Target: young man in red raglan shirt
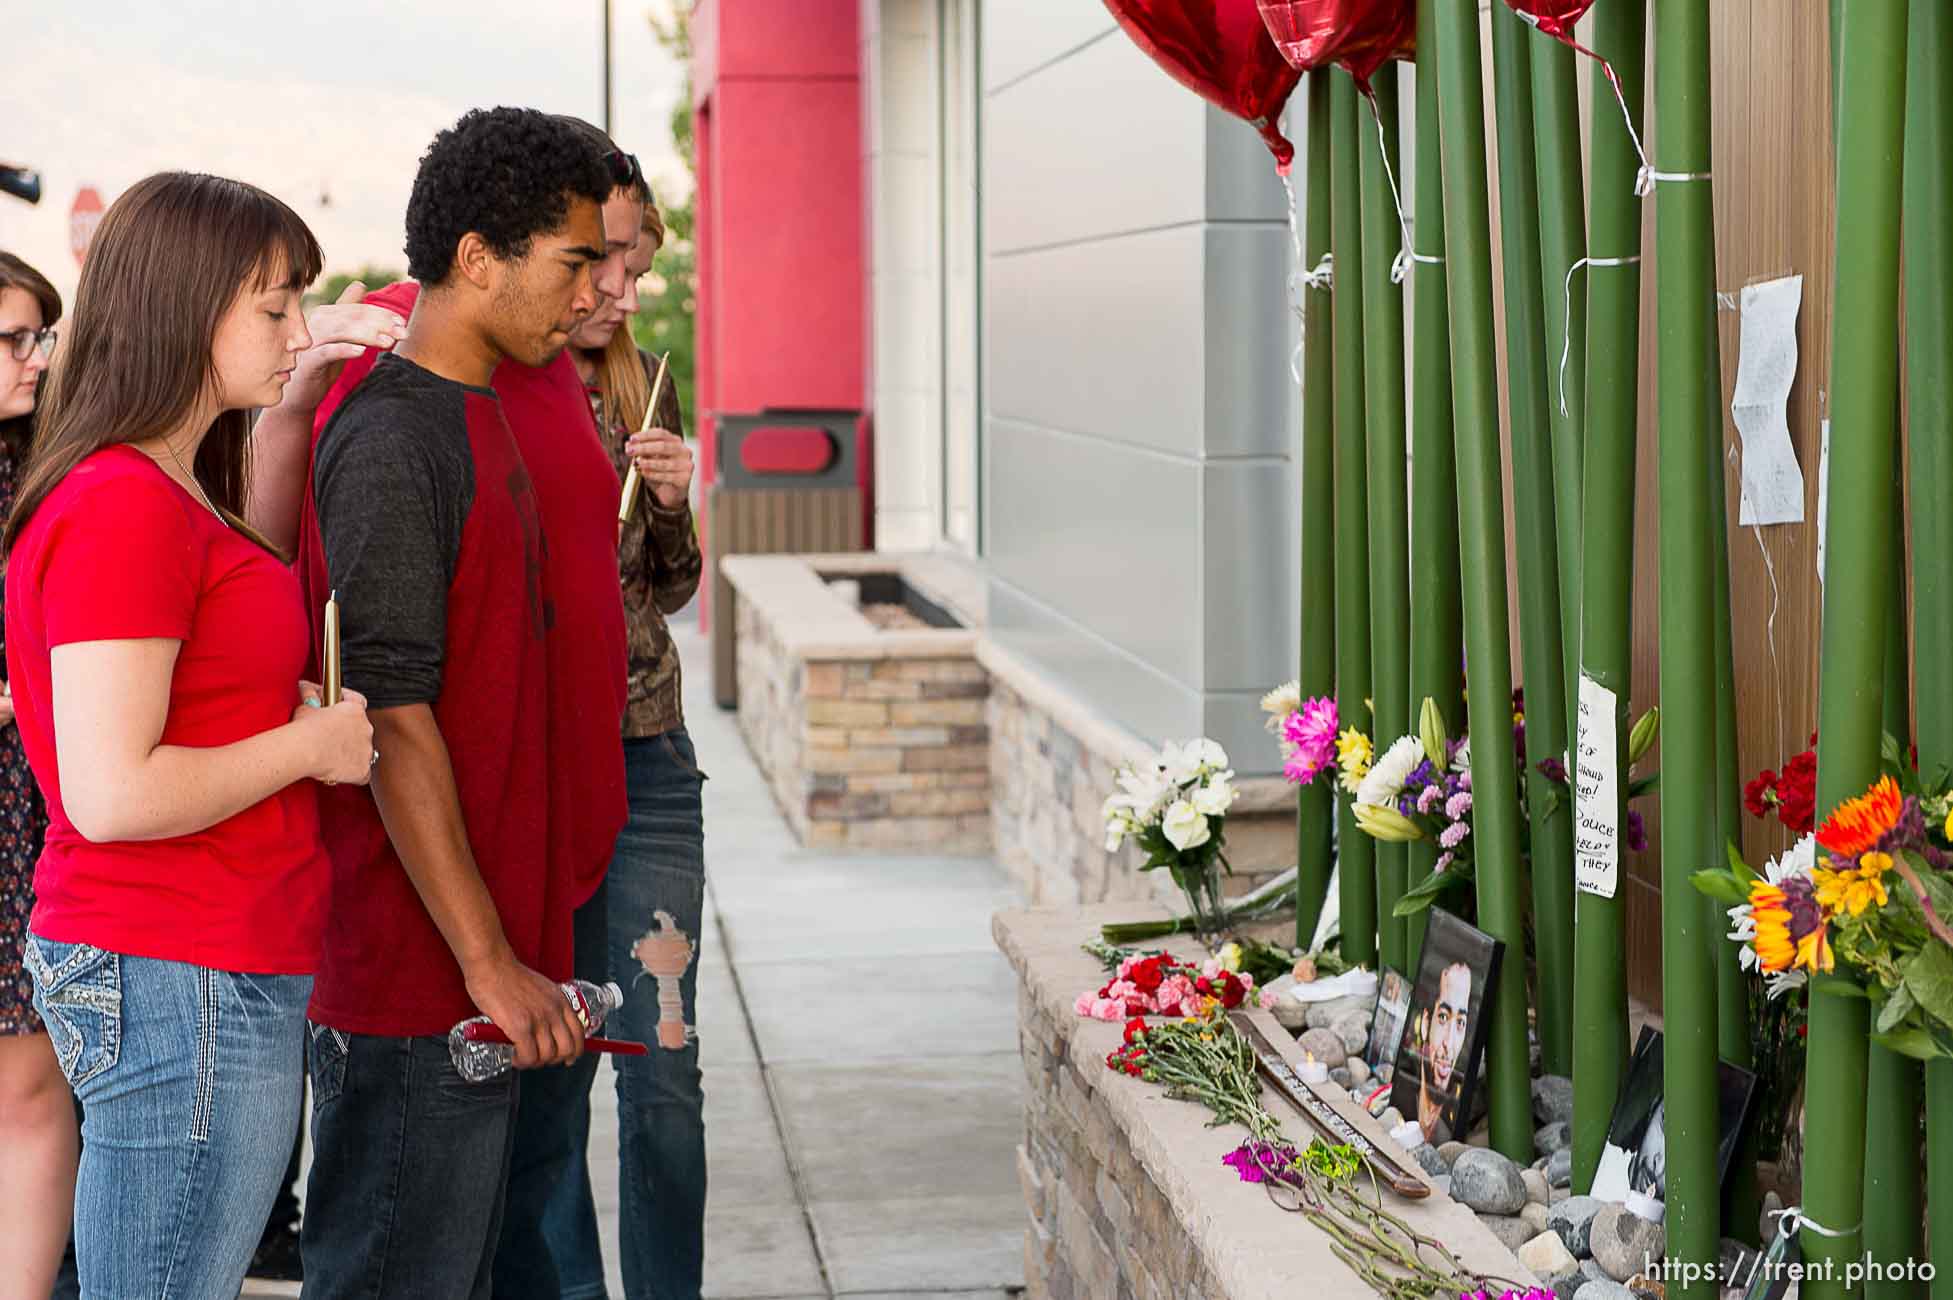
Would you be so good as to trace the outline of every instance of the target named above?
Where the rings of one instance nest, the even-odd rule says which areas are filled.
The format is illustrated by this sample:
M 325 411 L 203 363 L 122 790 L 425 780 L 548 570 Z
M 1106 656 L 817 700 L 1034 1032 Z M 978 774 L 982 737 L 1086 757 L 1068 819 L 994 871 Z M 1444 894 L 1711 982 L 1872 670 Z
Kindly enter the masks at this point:
M 580 842 L 612 814 L 601 806 L 605 753 L 576 754 L 578 705 L 557 694 L 578 643 L 590 643 L 602 683 L 601 625 L 558 636 L 564 609 L 585 603 L 564 561 L 588 549 L 550 514 L 550 500 L 575 485 L 576 465 L 516 431 L 516 410 L 489 385 L 506 361 L 545 368 L 598 299 L 591 272 L 604 256 L 601 205 L 615 186 L 605 155 L 559 121 L 527 110 L 474 111 L 436 138 L 422 162 L 407 215 L 409 270 L 423 284 L 396 352 L 343 379 L 311 459 L 310 491 L 301 513 L 299 568 L 316 609 L 329 589 L 340 598 L 346 683 L 372 694 L 381 759 L 371 798 L 336 789 L 321 804 L 335 871 L 333 906 L 311 1015 L 315 1153 L 303 1237 L 308 1297 L 488 1296 L 514 1138 L 515 1077 L 467 1085 L 448 1062 L 445 1034 L 455 1021 L 486 1013 L 515 1040 L 517 1067 L 563 1064 L 578 1056 L 583 1031 L 555 983 L 572 973 L 572 915 L 588 890 Z

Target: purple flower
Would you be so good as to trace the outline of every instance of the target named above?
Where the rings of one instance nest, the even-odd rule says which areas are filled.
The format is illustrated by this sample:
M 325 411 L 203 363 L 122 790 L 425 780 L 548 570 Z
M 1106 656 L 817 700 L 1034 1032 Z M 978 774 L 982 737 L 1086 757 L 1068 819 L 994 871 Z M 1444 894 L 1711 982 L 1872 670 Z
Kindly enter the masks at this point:
M 1626 813 L 1625 839 L 1628 849 L 1633 852 L 1644 852 L 1647 847 L 1644 821 L 1640 812 L 1630 808 Z
M 1471 813 L 1473 805 L 1473 796 L 1468 788 L 1449 797 L 1444 808 L 1446 818 L 1453 822 L 1460 822 Z
M 1434 867 L 1434 874 L 1446 870 L 1455 859 L 1455 855 L 1448 850 L 1439 854 Z
M 1903 800 L 1901 814 L 1897 821 L 1881 840 L 1880 847 L 1889 852 L 1896 852 L 1907 849 L 1917 849 L 1927 842 L 1927 829 L 1925 819 L 1916 798 L 1909 796 Z
M 1299 709 L 1282 720 L 1279 737 L 1286 752 L 1283 774 L 1292 785 L 1306 786 L 1335 764 L 1337 725 L 1336 701 L 1329 697 L 1316 697 L 1305 701 Z
M 1563 785 L 1567 784 L 1567 772 L 1565 767 L 1559 759 L 1550 757 L 1540 761 L 1537 765 L 1539 772 L 1549 780 L 1556 784 Z
M 1270 1179 L 1269 1169 L 1283 1170 L 1297 1157 L 1294 1148 L 1269 1143 L 1249 1141 L 1222 1157 L 1222 1163 L 1234 1168 L 1243 1182 L 1261 1183 Z
M 1422 814 L 1428 814 L 1446 798 L 1446 790 L 1442 785 L 1432 784 L 1420 791 L 1415 802 L 1415 812 Z
M 1461 821 L 1455 821 L 1449 825 L 1439 834 L 1439 844 L 1445 849 L 1454 849 L 1465 840 L 1470 833 L 1470 825 Z

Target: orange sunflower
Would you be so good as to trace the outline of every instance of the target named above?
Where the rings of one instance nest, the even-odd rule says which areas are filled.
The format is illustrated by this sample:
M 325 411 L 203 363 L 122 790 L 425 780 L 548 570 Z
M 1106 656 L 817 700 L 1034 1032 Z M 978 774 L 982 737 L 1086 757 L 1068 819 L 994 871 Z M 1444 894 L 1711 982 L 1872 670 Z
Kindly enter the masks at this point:
M 1895 826 L 1902 812 L 1903 798 L 1895 781 L 1888 775 L 1880 778 L 1866 794 L 1843 801 L 1816 831 L 1817 842 L 1832 854 L 1842 857 L 1854 857 L 1874 847 L 1883 836 Z
M 1823 915 L 1807 880 L 1794 878 L 1781 887 L 1759 880 L 1751 883 L 1750 912 L 1755 931 L 1752 941 L 1759 967 L 1766 973 L 1775 974 L 1800 967 L 1813 973 L 1832 970 L 1834 963 Z

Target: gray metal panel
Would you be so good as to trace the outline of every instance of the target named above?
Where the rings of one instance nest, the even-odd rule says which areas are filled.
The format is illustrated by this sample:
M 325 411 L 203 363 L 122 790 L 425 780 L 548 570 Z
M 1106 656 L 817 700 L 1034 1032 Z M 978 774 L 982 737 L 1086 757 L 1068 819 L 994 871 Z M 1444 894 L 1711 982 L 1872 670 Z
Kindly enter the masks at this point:
M 983 0 L 984 86 L 990 92 L 1068 54 L 1085 43 L 1115 30 L 1116 25 L 1099 0 Z
M 1201 599 L 1200 463 L 994 418 L 987 420 L 992 512 L 988 556 L 994 574 L 1068 616 L 1070 620 L 1191 689 L 1198 681 L 1203 624 Z
M 990 259 L 986 299 L 991 413 L 1043 426 L 1088 434 L 1186 456 L 1199 455 L 1203 414 L 1203 322 L 1205 242 L 1200 225 Z
M 1214 739 L 1224 747 L 1235 770 L 1242 776 L 1265 776 L 1278 774 L 1282 765 L 1277 740 L 1264 729 L 1265 716 L 1258 705 L 1262 692 L 1244 693 L 1210 693 L 1202 696 L 1202 717 L 1201 734 Z
M 1296 648 L 1293 632 L 1299 584 L 1297 549 L 1293 542 L 1295 508 L 1289 464 L 1284 460 L 1208 462 L 1202 470 L 1202 606 L 1205 641 L 1201 686 L 1208 691 L 1247 691 L 1258 695 L 1294 675 Z
M 1286 223 L 1286 201 L 1275 159 L 1255 127 L 1217 107 L 1207 107 L 1206 200 L 1208 216 L 1217 220 L 1274 220 Z M 1301 107 L 1303 96 L 1298 92 L 1294 117 L 1299 125 L 1307 119 Z M 1299 196 L 1304 170 L 1299 164 L 1294 174 Z M 1291 134 L 1290 143 L 1298 145 L 1296 162 L 1304 162 L 1299 139 Z
M 1061 63 L 986 99 L 984 186 L 988 252 L 994 254 L 1201 220 L 1206 203 L 1206 105 L 1161 71 L 1123 35 L 1092 43 Z
M 1285 225 L 1211 225 L 1204 228 L 1204 300 L 1205 452 L 1210 457 L 1291 455 L 1296 445 L 1296 394 L 1290 367 L 1295 329 L 1286 282 L 1290 256 L 1289 237 Z
M 1204 701 L 1198 693 L 1111 645 L 993 572 L 990 580 L 988 635 L 1044 670 L 1049 677 L 1096 712 L 1150 743 L 1187 739 L 1201 734 Z

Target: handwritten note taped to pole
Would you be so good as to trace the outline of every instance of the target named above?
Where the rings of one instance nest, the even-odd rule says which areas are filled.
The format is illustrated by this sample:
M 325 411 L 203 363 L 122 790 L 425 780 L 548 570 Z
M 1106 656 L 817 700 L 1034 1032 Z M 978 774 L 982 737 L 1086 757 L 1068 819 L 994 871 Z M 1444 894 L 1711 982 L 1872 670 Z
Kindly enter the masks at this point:
M 1574 819 L 1576 884 L 1580 890 L 1605 898 L 1613 898 L 1617 890 L 1619 867 L 1619 833 L 1620 791 L 1618 761 L 1616 693 L 1582 673 L 1579 683 Z
M 1805 483 L 1790 436 L 1786 409 L 1798 367 L 1797 317 L 1801 303 L 1802 276 L 1794 275 L 1743 287 L 1741 294 L 1741 322 L 1738 367 L 1730 409 L 1743 441 L 1739 522 L 1743 527 L 1801 522 L 1804 518 Z

